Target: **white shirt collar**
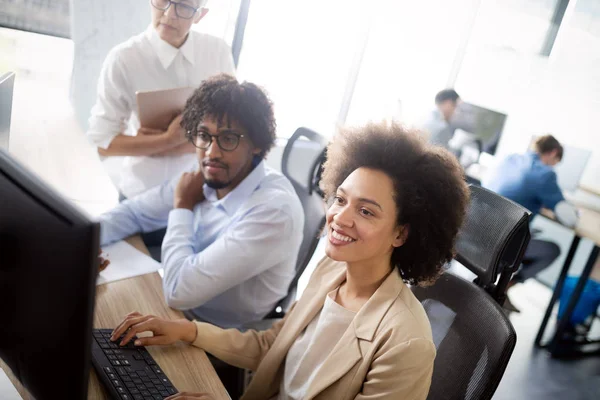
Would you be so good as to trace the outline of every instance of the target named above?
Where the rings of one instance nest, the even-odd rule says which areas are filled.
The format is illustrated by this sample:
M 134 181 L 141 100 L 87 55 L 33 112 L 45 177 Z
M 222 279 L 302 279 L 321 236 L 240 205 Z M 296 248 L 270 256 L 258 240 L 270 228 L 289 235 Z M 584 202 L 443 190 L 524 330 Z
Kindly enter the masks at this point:
M 149 41 L 156 53 L 163 67 L 166 69 L 172 64 L 179 52 L 194 66 L 194 36 L 191 31 L 189 32 L 186 40 L 180 48 L 176 48 L 160 38 L 154 27 L 151 24 L 146 31 L 146 35 Z

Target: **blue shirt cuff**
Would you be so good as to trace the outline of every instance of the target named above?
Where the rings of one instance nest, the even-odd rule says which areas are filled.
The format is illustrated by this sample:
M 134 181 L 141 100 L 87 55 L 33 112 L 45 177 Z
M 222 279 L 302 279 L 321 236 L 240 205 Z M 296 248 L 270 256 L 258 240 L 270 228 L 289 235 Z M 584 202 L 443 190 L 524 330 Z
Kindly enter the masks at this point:
M 174 224 L 192 224 L 194 220 L 194 214 L 192 210 L 186 209 L 178 208 L 180 209 L 174 209 L 169 212 L 168 225 L 170 226 Z

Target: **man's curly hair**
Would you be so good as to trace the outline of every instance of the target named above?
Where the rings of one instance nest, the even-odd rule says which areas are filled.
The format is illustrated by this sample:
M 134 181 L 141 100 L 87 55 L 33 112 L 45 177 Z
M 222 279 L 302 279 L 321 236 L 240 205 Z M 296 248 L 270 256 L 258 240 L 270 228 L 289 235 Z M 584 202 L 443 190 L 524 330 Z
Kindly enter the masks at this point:
M 276 124 L 272 103 L 265 91 L 253 83 L 247 82 L 239 83 L 234 76 L 224 74 L 219 74 L 205 80 L 187 101 L 184 111 L 181 125 L 188 133 L 188 137 L 196 130 L 199 123 L 207 116 L 215 118 L 219 124 L 225 123 L 230 126 L 231 121 L 235 121 L 245 129 L 254 146 L 261 149 L 260 158 L 264 158 L 275 142 L 276 136 Z
M 331 199 L 344 180 L 355 170 L 361 167 L 372 168 L 386 173 L 393 180 L 395 191 L 394 195 L 397 207 L 397 224 L 409 226 L 408 238 L 403 245 L 393 250 L 390 264 L 397 267 L 404 281 L 412 285 L 427 285 L 433 283 L 454 256 L 455 239 L 464 219 L 469 199 L 469 191 L 464 179 L 463 170 L 453 155 L 444 149 L 427 144 L 416 131 L 410 131 L 397 124 L 371 124 L 362 127 L 344 130 L 337 135 L 327 148 L 327 160 L 324 166 L 321 185 L 327 199 Z

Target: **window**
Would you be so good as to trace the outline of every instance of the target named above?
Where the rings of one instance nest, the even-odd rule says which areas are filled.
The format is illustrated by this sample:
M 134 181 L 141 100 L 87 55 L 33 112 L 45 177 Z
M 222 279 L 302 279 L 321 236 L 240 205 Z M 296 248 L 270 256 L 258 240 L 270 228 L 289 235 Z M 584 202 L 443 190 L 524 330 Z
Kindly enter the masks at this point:
M 251 3 L 238 70 L 238 78 L 260 84 L 268 91 L 274 103 L 278 126 L 278 137 L 290 137 L 299 126 L 305 126 L 327 136 L 333 134 L 344 95 L 349 71 L 353 62 L 357 43 L 364 32 L 365 16 L 367 3 L 354 0 L 308 0 L 301 2 L 293 2 L 277 0 L 259 0 Z

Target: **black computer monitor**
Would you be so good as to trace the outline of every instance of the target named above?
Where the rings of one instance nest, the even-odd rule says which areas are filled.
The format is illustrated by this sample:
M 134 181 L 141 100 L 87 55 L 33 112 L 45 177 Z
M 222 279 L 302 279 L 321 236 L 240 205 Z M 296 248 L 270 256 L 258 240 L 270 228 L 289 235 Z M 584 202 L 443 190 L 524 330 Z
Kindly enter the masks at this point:
M 501 137 L 502 132 L 508 115 L 468 103 L 462 102 L 458 108 L 456 114 L 453 124 L 455 128 L 461 129 L 472 135 L 472 139 L 478 141 L 481 151 L 494 155 Z
M 85 399 L 87 395 L 90 363 L 93 314 L 99 245 L 99 226 L 62 198 L 5 152 L 0 149 L 0 356 L 24 386 L 36 399 Z
M 8 150 L 10 129 L 12 110 L 13 93 L 15 74 L 11 72 L 0 75 L 0 149 Z

